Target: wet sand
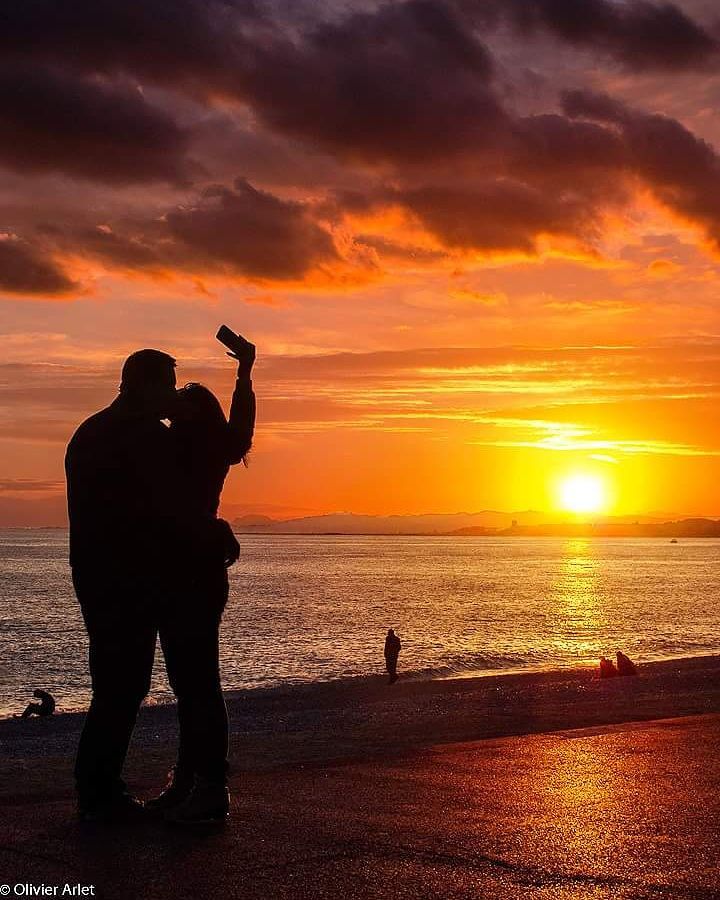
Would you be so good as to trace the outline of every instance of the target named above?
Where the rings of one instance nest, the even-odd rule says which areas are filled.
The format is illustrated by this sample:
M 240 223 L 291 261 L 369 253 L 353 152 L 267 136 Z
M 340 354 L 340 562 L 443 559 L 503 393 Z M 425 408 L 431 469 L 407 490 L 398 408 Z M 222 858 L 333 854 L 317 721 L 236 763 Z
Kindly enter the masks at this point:
M 82 715 L 62 715 L 51 721 L 0 721 L 1 802 L 4 814 L 0 830 L 0 883 L 95 884 L 95 896 L 106 897 L 356 897 L 719 897 L 720 757 L 720 660 L 714 657 L 650 664 L 634 679 L 597 680 L 588 670 L 388 685 L 381 680 L 248 692 L 231 695 L 233 820 L 223 831 L 192 836 L 149 825 L 132 832 L 87 832 L 74 823 L 70 770 Z M 173 758 L 173 707 L 144 708 L 127 768 L 130 784 L 141 796 L 153 792 Z

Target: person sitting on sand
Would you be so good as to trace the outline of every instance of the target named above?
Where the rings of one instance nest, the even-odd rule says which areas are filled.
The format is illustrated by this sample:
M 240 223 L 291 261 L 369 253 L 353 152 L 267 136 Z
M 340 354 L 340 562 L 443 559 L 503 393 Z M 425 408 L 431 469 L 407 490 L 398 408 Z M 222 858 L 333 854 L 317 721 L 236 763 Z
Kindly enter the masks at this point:
M 637 667 L 624 653 L 617 651 L 616 655 L 617 663 L 617 674 L 621 676 L 632 676 L 638 674 Z
M 612 661 L 605 657 L 601 657 L 600 662 L 600 678 L 608 678 L 618 676 L 618 671 Z
M 20 718 L 27 718 L 33 715 L 41 717 L 45 717 L 53 715 L 55 708 L 55 701 L 51 694 L 41 689 L 34 689 L 33 696 L 39 700 L 39 703 L 29 703 Z
M 389 628 L 385 641 L 384 652 L 386 667 L 389 674 L 389 683 L 392 684 L 398 680 L 397 669 L 398 658 L 401 647 L 401 643 L 399 639 L 392 628 Z

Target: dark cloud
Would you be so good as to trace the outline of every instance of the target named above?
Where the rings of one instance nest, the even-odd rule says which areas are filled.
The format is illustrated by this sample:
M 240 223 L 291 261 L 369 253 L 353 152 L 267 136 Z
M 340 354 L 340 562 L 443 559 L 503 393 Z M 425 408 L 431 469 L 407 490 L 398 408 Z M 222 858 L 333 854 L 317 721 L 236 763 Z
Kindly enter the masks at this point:
M 54 62 L 85 73 L 126 74 L 163 85 L 179 85 L 205 94 L 221 89 L 230 90 L 252 47 L 250 37 L 257 41 L 266 17 L 259 4 L 249 0 L 145 0 L 141 3 L 129 3 L 124 0 L 74 0 L 70 3 L 60 3 L 55 0 L 9 0 L 3 6 L 0 21 L 0 48 L 4 58 L 23 57 Z
M 523 32 L 548 31 L 566 42 L 614 55 L 630 66 L 695 67 L 717 51 L 717 39 L 674 3 L 647 0 L 411 0 L 371 4 L 369 9 L 353 12 L 353 5 L 318 4 L 310 0 L 282 4 L 259 0 L 147 0 L 139 5 L 120 0 L 73 0 L 72 4 L 51 0 L 9 0 L 3 6 L 0 45 L 4 57 L 23 56 L 58 62 L 84 71 L 132 74 L 159 84 L 176 85 L 205 94 L 221 91 L 232 94 L 246 89 L 245 76 L 278 59 L 308 65 L 308 76 L 321 56 L 331 61 L 335 50 L 349 53 L 347 70 L 363 60 L 394 69 L 404 53 L 412 57 L 416 85 L 423 84 L 423 62 L 433 72 L 436 53 L 451 75 L 456 66 L 488 68 L 488 58 L 469 33 L 468 24 L 488 25 L 503 19 Z M 408 50 L 396 41 L 403 26 L 408 29 Z
M 720 247 L 720 165 L 713 149 L 671 118 L 635 111 L 604 95 L 576 92 L 564 95 L 563 115 L 557 114 L 508 119 L 501 153 L 488 165 L 425 173 L 425 182 L 407 177 L 406 183 L 360 191 L 337 191 L 323 202 L 310 204 L 284 199 L 240 179 L 233 187 L 215 186 L 190 203 L 147 219 L 123 220 L 60 232 L 55 237 L 57 251 L 97 257 L 115 268 L 151 271 L 178 270 L 196 274 L 216 273 L 279 281 L 296 279 L 341 258 L 325 223 L 341 224 L 346 216 L 374 214 L 393 207 L 407 211 L 449 251 L 514 252 L 530 256 L 539 253 L 541 236 L 574 241 L 590 253 L 602 234 L 604 215 L 627 204 L 639 178 L 663 203 L 684 217 L 703 226 Z M 376 267 L 379 261 L 433 265 L 444 253 L 411 247 L 389 235 L 356 235 L 353 245 L 358 252 L 351 264 L 362 269 Z
M 370 213 L 395 205 L 410 211 L 447 248 L 493 252 L 515 251 L 533 256 L 538 251 L 538 237 L 546 235 L 579 241 L 587 251 L 596 245 L 607 213 L 620 210 L 630 201 L 639 182 L 675 213 L 705 229 L 710 240 L 720 249 L 720 158 L 713 148 L 671 117 L 635 110 L 605 95 L 576 90 L 563 95 L 563 113 L 512 118 L 503 138 L 503 153 L 495 155 L 487 166 L 429 173 L 428 183 L 372 193 L 347 191 L 334 194 L 337 207 L 351 215 Z
M 300 277 L 317 264 L 337 258 L 331 235 L 311 219 L 306 207 L 301 203 L 279 199 L 273 195 L 256 189 L 243 179 L 237 179 L 234 189 L 219 187 L 208 189 L 199 204 L 191 208 L 175 210 L 166 216 L 170 233 L 189 246 L 197 257 L 225 265 L 230 269 L 252 277 L 285 279 Z
M 402 4 L 386 4 L 375 11 L 352 14 L 338 23 L 320 25 L 296 45 L 273 45 L 258 52 L 254 69 L 243 80 L 244 95 L 267 125 L 350 157 L 376 161 L 412 162 L 475 152 L 495 136 L 505 123 L 505 115 L 492 89 L 493 66 L 489 53 L 448 5 L 440 0 L 411 0 Z
M 248 106 L 265 126 L 347 159 L 405 164 L 472 155 L 502 139 L 510 125 L 495 83 L 495 66 L 483 40 L 492 21 L 507 20 L 521 32 L 546 31 L 573 45 L 601 50 L 631 67 L 673 69 L 705 63 L 717 50 L 717 40 L 674 4 L 639 0 L 482 0 L 409 0 L 383 3 L 365 10 L 301 2 L 291 5 L 259 0 L 154 0 L 135 4 L 120 0 L 8 0 L 0 17 L 0 47 L 4 62 L 0 80 L 0 115 L 20 139 L 3 145 L 0 161 L 22 170 L 57 170 L 111 181 L 176 180 L 186 176 L 187 136 L 168 111 L 151 105 L 133 84 L 170 89 L 212 106 L 220 96 Z
M 139 5 L 113 0 L 82 0 L 62 5 L 50 0 L 29 0 L 28 4 L 12 3 L 4 13 L 0 46 L 8 55 L 50 61 L 89 75 L 122 76 L 186 92 L 207 101 L 222 95 L 250 105 L 263 122 L 275 129 L 345 156 L 364 159 L 407 161 L 465 152 L 486 139 L 503 121 L 503 111 L 490 86 L 493 70 L 491 56 L 447 0 L 408 0 L 402 3 L 387 3 L 370 12 L 356 12 L 331 22 L 304 19 L 304 32 L 272 18 L 266 5 L 245 2 L 151 0 Z
M 339 260 L 331 234 L 315 220 L 311 206 L 300 202 L 281 199 L 271 193 L 259 190 L 243 179 L 237 179 L 233 187 L 215 186 L 207 189 L 194 201 L 148 219 L 131 218 L 102 223 L 94 227 L 43 228 L 42 238 L 62 252 L 98 258 L 113 268 L 147 271 L 179 270 L 195 274 L 221 273 L 262 279 L 289 280 L 299 278 L 315 267 Z
M 110 182 L 133 182 L 159 179 L 177 181 L 186 178 L 185 154 L 188 137 L 167 113 L 149 104 L 135 85 L 83 79 L 61 69 L 6 62 L 0 66 L 0 124 L 4 134 L 13 136 L 0 142 L 0 164 L 22 172 L 58 171 Z
M 503 20 L 512 24 L 520 33 L 547 32 L 569 44 L 610 55 L 632 70 L 658 69 L 663 70 L 693 69 L 704 65 L 717 54 L 719 47 L 717 38 L 673 3 L 636 0 L 540 0 L 457 0 L 458 6 L 476 22 L 491 23 Z
M 39 249 L 23 241 L 11 237 L 0 240 L 0 290 L 10 293 L 22 294 L 57 295 L 65 294 L 77 289 L 77 285 L 58 267 L 56 263 Z
M 566 183 L 575 183 L 579 179 L 597 179 L 599 171 L 617 168 L 624 163 L 624 150 L 622 142 L 616 133 L 595 122 L 571 119 L 565 116 L 556 114 L 543 114 L 516 119 L 512 124 L 511 137 L 506 146 L 505 164 L 508 170 L 522 178 L 545 183 L 559 179 Z
M 170 262 L 164 240 L 164 227 L 161 223 L 143 222 L 139 228 L 137 223 L 126 223 L 125 230 L 118 234 L 108 226 L 102 225 L 93 228 L 78 228 L 70 234 L 54 232 L 55 237 L 59 239 L 60 245 L 64 244 L 74 250 L 80 250 L 83 255 L 93 256 L 103 259 L 118 268 L 143 270 L 162 269 Z
M 601 234 L 604 214 L 627 203 L 631 193 L 626 177 L 628 152 L 619 134 L 603 124 L 554 114 L 511 119 L 502 140 L 502 153 L 494 154 L 472 166 L 423 172 L 424 179 L 406 179 L 406 186 L 367 191 L 337 191 L 327 205 L 327 216 L 346 214 L 352 216 L 375 214 L 395 206 L 409 212 L 447 248 L 464 251 L 509 252 L 536 255 L 541 235 L 577 240 L 588 253 Z
M 233 127 L 245 154 L 262 155 L 263 140 L 250 141 L 244 132 L 276 141 L 273 161 L 259 170 L 261 183 L 272 184 L 272 168 L 288 168 L 276 184 L 294 185 L 300 159 L 311 147 L 335 157 L 328 178 L 356 192 L 338 191 L 324 203 L 293 202 L 239 180 L 234 187 L 212 187 L 197 202 L 131 220 L 99 212 L 92 225 L 64 222 L 47 238 L 52 249 L 101 259 L 111 267 L 144 271 L 168 269 L 290 281 L 339 258 L 327 221 L 401 205 L 448 249 L 536 253 L 542 234 L 592 244 L 607 210 L 627 202 L 632 178 L 642 178 L 669 207 L 704 226 L 719 241 L 716 153 L 674 120 L 642 113 L 587 95 L 567 96 L 562 113 L 519 117 L 501 97 L 504 82 L 484 42 L 494 24 L 510 22 L 516 33 L 549 32 L 574 46 L 596 48 L 629 66 L 675 69 L 706 62 L 715 51 L 715 39 L 674 4 L 640 0 L 488 0 L 404 0 L 358 9 L 356 4 L 273 3 L 268 0 L 152 0 L 137 5 L 118 0 L 10 1 L 1 13 L 0 121 L 15 139 L 0 146 L 0 163 L 22 172 L 57 171 L 113 183 L 187 179 L 191 147 L 223 144 L 216 130 Z M 432 263 L 437 255 L 405 246 L 401 237 L 357 235 L 354 247 L 366 258 Z M 232 166 L 232 146 L 219 149 L 220 182 Z M 306 156 L 326 167 L 327 156 Z
M 426 228 L 432 232 L 448 247 L 493 251 L 517 251 L 529 254 L 536 252 L 536 240 L 542 233 L 579 237 L 589 232 L 592 220 L 592 209 L 588 209 L 585 198 L 570 192 L 551 195 L 519 182 L 498 180 L 465 188 L 429 187 L 407 191 L 399 195 L 401 202 L 421 219 Z
M 666 116 L 638 111 L 607 96 L 585 91 L 565 93 L 563 102 L 566 115 L 587 118 L 604 124 L 617 135 L 623 150 L 622 166 L 643 180 L 658 198 L 672 210 L 689 220 L 703 226 L 716 249 L 720 249 L 720 158 L 711 145 L 694 135 L 676 120 Z

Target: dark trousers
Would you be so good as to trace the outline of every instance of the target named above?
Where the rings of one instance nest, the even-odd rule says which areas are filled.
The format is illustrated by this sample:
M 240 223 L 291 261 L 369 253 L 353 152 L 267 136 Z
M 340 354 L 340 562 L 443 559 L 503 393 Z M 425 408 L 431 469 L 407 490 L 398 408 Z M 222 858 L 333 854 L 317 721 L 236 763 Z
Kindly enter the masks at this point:
M 228 593 L 227 571 L 222 563 L 203 572 L 190 582 L 188 591 L 182 591 L 187 601 L 171 608 L 160 624 L 159 634 L 169 680 L 177 700 L 180 739 L 176 767 L 176 777 L 189 780 L 198 775 L 212 782 L 225 784 L 227 772 L 228 738 L 228 718 L 221 687 L 219 667 L 219 628 Z
M 227 573 L 222 566 L 187 574 L 182 583 L 162 582 L 155 574 L 121 575 L 74 569 L 73 580 L 89 636 L 89 661 L 93 695 L 80 739 L 75 768 L 76 783 L 81 803 L 101 803 L 126 790 L 121 773 L 139 708 L 149 689 L 156 643 L 159 634 L 169 680 L 177 698 L 180 735 L 177 770 L 189 778 L 197 774 L 214 781 L 226 781 L 228 734 L 227 714 L 221 690 L 218 660 L 218 638 L 221 616 L 227 597 Z

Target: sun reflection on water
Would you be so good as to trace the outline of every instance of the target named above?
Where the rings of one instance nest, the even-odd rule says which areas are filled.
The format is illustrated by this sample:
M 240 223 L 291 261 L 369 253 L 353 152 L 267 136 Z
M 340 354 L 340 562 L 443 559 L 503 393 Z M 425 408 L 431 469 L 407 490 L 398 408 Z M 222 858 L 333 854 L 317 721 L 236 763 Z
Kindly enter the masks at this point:
M 605 630 L 606 620 L 599 597 L 599 583 L 601 575 L 602 562 L 592 541 L 588 539 L 570 539 L 566 543 L 551 595 L 550 612 L 554 648 L 564 656 L 569 655 L 585 660 L 595 660 L 601 651 L 600 636 Z

